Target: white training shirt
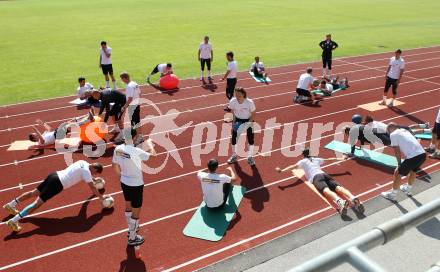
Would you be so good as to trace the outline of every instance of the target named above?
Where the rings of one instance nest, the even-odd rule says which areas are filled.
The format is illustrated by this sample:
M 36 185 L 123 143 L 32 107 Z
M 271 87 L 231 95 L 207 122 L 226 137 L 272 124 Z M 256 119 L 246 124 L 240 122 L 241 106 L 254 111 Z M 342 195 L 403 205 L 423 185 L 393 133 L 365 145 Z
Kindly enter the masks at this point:
M 150 158 L 150 154 L 139 148 L 131 145 L 122 144 L 115 148 L 112 162 L 119 165 L 121 170 L 121 183 L 130 186 L 140 186 L 144 184 L 142 170 L 142 161 L 146 161 Z
M 312 84 L 314 79 L 312 75 L 307 73 L 304 73 L 303 75 L 302 73 L 298 81 L 297 88 L 299 89 L 308 90 L 310 89 L 310 85 Z
M 236 78 L 237 76 L 237 69 L 238 71 L 237 62 L 235 61 L 230 61 L 227 66 L 227 70 L 230 71 L 230 72 L 227 77 L 228 78 Z
M 236 98 L 235 97 L 231 99 L 229 103 L 229 107 L 236 118 L 243 119 L 248 119 L 250 118 L 252 114 L 256 109 L 255 105 L 252 99 L 246 98 L 242 101 L 244 102 L 240 104 Z
M 89 83 L 85 83 L 85 85 L 81 87 L 78 87 L 77 90 L 77 96 L 78 98 L 82 98 L 86 92 L 92 90 L 94 86 Z
M 321 166 L 324 162 L 324 160 L 320 158 L 316 158 L 313 157 L 309 158 L 305 158 L 299 161 L 298 164 L 299 167 L 304 170 L 307 181 L 313 182 L 313 177 L 314 179 L 315 175 L 325 173 L 321 170 Z
M 55 131 L 44 131 L 42 134 L 43 139 L 44 141 L 43 145 L 49 145 L 54 144 L 56 139 L 55 136 Z
M 395 57 L 393 57 L 390 59 L 389 66 L 391 66 L 390 70 L 387 75 L 389 77 L 393 79 L 399 79 L 400 75 L 400 70 L 403 70 L 405 67 L 405 63 L 403 59 L 403 58 L 400 57 L 397 61 Z
M 436 120 L 435 122 L 439 124 L 440 124 L 440 107 L 437 115 Z
M 423 148 L 418 141 L 410 132 L 405 129 L 396 129 L 395 131 L 390 134 L 391 144 L 391 146 L 396 147 L 398 146 L 405 159 L 409 159 L 417 156 L 426 152 L 424 150 Z
M 161 74 L 165 74 L 167 71 L 167 63 L 164 63 L 160 64 L 157 66 L 158 70 Z
M 254 70 L 255 68 L 256 65 L 258 69 L 262 71 L 266 70 L 265 69 L 263 62 L 261 62 L 255 63 L 255 62 L 251 64 L 251 70 Z
M 365 125 L 365 128 L 374 129 L 379 133 L 387 133 L 387 124 L 384 123 L 379 121 L 373 121 Z
M 211 53 L 212 51 L 212 44 L 208 42 L 208 44 L 206 44 L 203 42 L 202 42 L 199 47 L 200 53 L 200 58 L 203 59 L 211 59 L 212 57 Z
M 140 98 L 140 90 L 139 86 L 136 82 L 132 81 L 131 81 L 127 84 L 126 88 L 126 92 L 125 94 L 128 101 L 128 98 L 133 98 L 134 101 L 132 103 L 138 104 L 139 102 L 140 101 L 136 100 Z
M 106 50 L 110 55 L 110 57 L 107 57 L 102 48 L 100 49 L 101 59 L 101 64 L 104 65 L 112 64 L 111 55 L 112 51 L 111 47 L 108 47 L 108 45 Z
M 327 82 L 324 90 L 324 91 L 331 92 L 329 93 L 333 92 L 333 85 L 328 83 Z M 320 90 L 322 90 L 321 85 L 319 87 Z
M 231 177 L 224 174 L 208 173 L 200 171 L 197 175 L 198 178 L 201 182 L 202 189 L 203 195 L 203 199 L 207 206 L 207 207 L 214 208 L 220 206 L 223 202 L 224 195 L 223 192 L 223 184 L 231 182 Z
M 89 183 L 93 181 L 92 179 L 92 175 L 89 168 L 90 164 L 87 162 L 83 160 L 78 160 L 80 161 L 75 162 L 65 169 L 60 171 L 57 171 L 58 176 L 64 189 L 66 189 L 80 182 L 80 181 L 84 181 L 85 183 Z

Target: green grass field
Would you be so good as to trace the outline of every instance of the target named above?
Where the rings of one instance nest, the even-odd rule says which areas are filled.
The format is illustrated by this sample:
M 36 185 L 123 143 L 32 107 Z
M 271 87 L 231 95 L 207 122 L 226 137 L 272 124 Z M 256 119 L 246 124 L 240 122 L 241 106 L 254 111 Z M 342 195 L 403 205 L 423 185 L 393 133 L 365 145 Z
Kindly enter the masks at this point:
M 136 81 L 143 84 L 145 76 L 157 63 L 170 61 L 174 63 L 176 73 L 182 78 L 199 76 L 199 70 L 196 55 L 198 45 L 205 33 L 210 36 L 214 47 L 214 70 L 217 74 L 225 69 L 224 52 L 232 49 L 236 54 L 240 70 L 247 69 L 254 55 L 260 55 L 267 65 L 274 66 L 319 59 L 320 53 L 317 43 L 330 31 L 340 47 L 334 56 L 354 55 L 392 50 L 397 47 L 408 48 L 440 44 L 440 0 L 336 0 L 330 1 L 318 0 L 310 1 L 288 0 L 169 0 L 165 1 L 119 0 L 32 0 L 0 1 L 0 105 L 73 94 L 76 89 L 78 75 L 85 75 L 88 81 L 97 86 L 104 84 L 103 76 L 98 68 L 99 41 L 106 40 L 113 49 L 113 61 L 116 75 L 123 70 L 130 72 Z

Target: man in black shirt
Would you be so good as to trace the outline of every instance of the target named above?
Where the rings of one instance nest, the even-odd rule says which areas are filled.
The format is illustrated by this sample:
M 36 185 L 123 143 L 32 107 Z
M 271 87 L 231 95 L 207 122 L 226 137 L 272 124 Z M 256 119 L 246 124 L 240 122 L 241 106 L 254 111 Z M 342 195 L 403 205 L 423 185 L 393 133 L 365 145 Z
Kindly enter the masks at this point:
M 92 94 L 93 97 L 98 100 L 101 100 L 101 106 L 98 115 L 100 118 L 105 108 L 106 112 L 104 117 L 104 121 L 106 124 L 110 116 L 113 116 L 113 121 L 114 119 L 115 126 L 111 132 L 112 133 L 118 133 L 122 136 L 120 132 L 123 127 L 123 123 L 121 118 L 123 113 L 121 109 L 126 103 L 126 95 L 116 90 L 107 90 L 109 89 L 101 91 L 94 91 Z M 109 105 L 114 102 L 113 106 Z
M 320 42 L 319 45 L 323 51 L 322 53 L 323 71 L 323 77 L 331 77 L 332 57 L 332 51 L 334 50 L 339 46 L 336 42 L 331 39 L 331 34 L 327 34 L 326 36 L 326 40 Z

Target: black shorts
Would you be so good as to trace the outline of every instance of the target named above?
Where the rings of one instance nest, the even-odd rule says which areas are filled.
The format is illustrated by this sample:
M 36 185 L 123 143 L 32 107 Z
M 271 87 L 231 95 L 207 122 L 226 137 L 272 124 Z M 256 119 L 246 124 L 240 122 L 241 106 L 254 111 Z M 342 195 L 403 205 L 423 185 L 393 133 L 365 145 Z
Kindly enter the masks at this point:
M 158 66 L 159 66 L 159 63 L 158 65 L 157 64 L 151 73 L 151 75 L 153 75 L 159 72 Z
M 419 170 L 421 165 L 425 162 L 426 158 L 426 153 L 423 153 L 419 155 L 409 159 L 405 159 L 401 164 L 401 165 L 398 169 L 398 171 L 399 175 L 404 176 L 408 175 L 411 171 L 415 172 Z
M 307 90 L 299 88 L 297 88 L 296 91 L 298 95 L 302 96 L 311 97 L 311 92 Z
M 128 113 L 130 116 L 131 126 L 133 127 L 139 124 L 140 122 L 140 107 L 138 104 L 137 106 L 133 105 L 128 107 Z
M 320 174 L 316 174 L 313 179 L 313 184 L 317 189 L 319 192 L 323 193 L 324 189 L 327 188 L 334 192 L 336 191 L 336 187 L 340 186 L 331 176 L 326 173 L 322 173 Z
M 123 193 L 125 201 L 130 202 L 131 202 L 132 209 L 133 208 L 138 208 L 142 207 L 143 199 L 143 193 L 144 185 L 136 186 L 129 186 L 121 182 L 121 186 Z
M 235 118 L 235 122 L 232 127 L 232 132 L 231 143 L 232 145 L 236 145 L 237 144 L 238 132 L 239 127 L 244 124 L 249 122 L 249 119 L 243 119 Z M 253 128 L 254 127 L 250 126 L 246 129 L 247 138 L 249 146 L 250 145 L 254 145 L 254 135 Z
M 200 60 L 201 64 L 201 70 L 204 71 L 205 69 L 205 63 L 209 72 L 211 69 L 211 59 L 202 59 Z
M 398 80 L 399 79 L 394 79 L 387 76 L 385 85 L 384 92 L 386 93 L 388 92 L 390 87 L 392 87 L 392 91 L 395 96 L 397 94 Z
M 332 56 L 330 56 L 322 55 L 322 60 L 323 68 L 327 68 L 327 66 L 330 71 L 332 68 Z
M 237 82 L 237 78 L 227 78 L 226 87 L 226 95 L 229 101 L 230 100 L 233 98 L 234 94 L 235 87 Z
M 223 202 L 220 206 L 216 207 L 211 207 L 205 206 L 210 210 L 214 210 L 223 209 L 227 201 L 227 200 L 232 188 L 232 185 L 229 183 L 224 183 L 223 186 Z
M 260 78 L 264 77 L 264 73 L 259 73 L 258 68 L 256 67 L 254 67 L 253 72 L 254 76 L 258 78 Z
M 101 67 L 102 71 L 104 75 L 109 75 L 107 74 L 113 75 L 113 69 L 112 64 L 102 64 Z
M 119 121 L 121 117 L 121 112 L 123 105 L 116 103 L 111 107 L 111 108 L 109 112 L 108 111 L 108 116 L 114 116 L 116 121 Z
M 440 139 L 440 123 L 435 122 L 432 132 L 433 138 L 434 136 L 434 134 L 439 141 Z
M 37 189 L 40 193 L 40 194 L 39 198 L 44 202 L 52 198 L 63 190 L 63 187 L 57 173 L 55 172 L 50 174 L 49 174 L 43 182 L 38 185 Z

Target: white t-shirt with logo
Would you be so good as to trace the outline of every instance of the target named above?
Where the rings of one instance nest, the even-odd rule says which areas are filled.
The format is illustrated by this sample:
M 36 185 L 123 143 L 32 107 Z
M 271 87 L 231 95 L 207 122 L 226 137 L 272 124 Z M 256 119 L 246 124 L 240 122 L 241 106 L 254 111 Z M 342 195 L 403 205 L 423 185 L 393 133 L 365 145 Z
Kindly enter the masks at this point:
M 404 69 L 405 67 L 405 63 L 403 59 L 404 58 L 395 59 L 397 58 L 393 57 L 390 59 L 389 66 L 391 66 L 387 76 L 393 79 L 399 79 L 400 75 L 400 71 Z
M 203 59 L 211 59 L 212 57 L 211 53 L 212 51 L 212 44 L 208 42 L 208 44 L 206 44 L 203 42 L 202 42 L 199 47 L 200 53 L 200 58 Z
M 92 175 L 89 168 L 90 164 L 84 160 L 80 160 L 72 164 L 65 169 L 60 171 L 57 171 L 58 176 L 64 189 L 66 189 L 80 182 L 80 181 L 84 181 L 85 183 L 89 183 L 93 181 L 92 179 Z
M 128 186 L 140 186 L 144 184 L 143 177 L 142 166 L 142 162 L 149 160 L 150 154 L 139 148 L 131 145 L 122 144 L 116 147 L 114 151 L 113 158 L 112 162 L 120 166 L 121 174 L 121 182 Z
M 237 62 L 235 61 L 230 61 L 227 66 L 227 70 L 230 71 L 230 72 L 227 77 L 228 78 L 236 78 L 237 76 L 237 69 L 238 71 Z
M 42 134 L 43 141 L 44 141 L 43 145 L 50 145 L 55 143 L 56 139 L 55 135 L 55 131 L 44 131 Z
M 223 202 L 224 197 L 223 190 L 223 184 L 231 182 L 231 177 L 224 174 L 208 173 L 200 171 L 197 176 L 201 183 L 203 195 L 203 199 L 208 207 L 213 208 L 220 206 Z
M 265 69 L 263 62 L 261 62 L 255 63 L 255 62 L 251 64 L 251 68 L 252 72 L 255 68 L 256 66 L 257 68 L 258 69 L 262 71 L 266 70 Z
M 391 146 L 395 147 L 399 147 L 399 148 L 405 159 L 409 159 L 417 156 L 426 152 L 424 150 L 423 148 L 418 141 L 410 132 L 405 129 L 397 129 L 391 133 L 390 136 L 391 142 Z
M 316 158 L 312 157 L 310 158 L 305 158 L 299 161 L 298 164 L 299 167 L 304 170 L 306 179 L 311 182 L 313 182 L 313 177 L 314 179 L 315 175 L 325 173 L 321 170 L 321 166 L 324 162 L 324 160 L 320 158 Z
M 305 74 L 301 74 L 299 79 L 298 81 L 297 88 L 299 89 L 308 90 L 310 89 L 310 85 L 312 84 L 314 79 L 312 75 L 308 73 L 303 73 Z
M 106 50 L 109 55 L 110 53 L 110 57 L 107 57 L 107 56 L 104 52 L 103 48 L 100 49 L 101 59 L 101 64 L 104 65 L 112 64 L 111 55 L 112 51 L 111 47 L 108 47 L 108 45 Z
M 252 114 L 256 109 L 255 105 L 252 99 L 246 98 L 242 101 L 244 102 L 240 104 L 236 98 L 235 97 L 231 99 L 229 103 L 229 107 L 236 118 L 243 119 L 248 119 L 250 118 Z
M 82 98 L 86 92 L 92 90 L 94 86 L 89 83 L 85 83 L 84 86 L 80 87 L 77 88 L 77 96 L 78 98 Z
M 437 115 L 436 120 L 435 122 L 439 124 L 440 124 L 440 107 Z
M 140 90 L 139 86 L 136 82 L 132 81 L 131 81 L 127 84 L 126 88 L 126 92 L 125 94 L 127 99 L 129 98 L 133 98 L 133 102 L 132 103 L 138 104 L 139 101 L 138 100 L 140 97 Z

